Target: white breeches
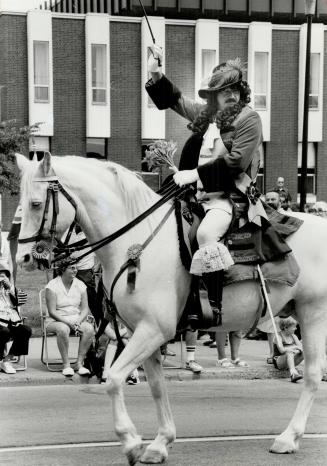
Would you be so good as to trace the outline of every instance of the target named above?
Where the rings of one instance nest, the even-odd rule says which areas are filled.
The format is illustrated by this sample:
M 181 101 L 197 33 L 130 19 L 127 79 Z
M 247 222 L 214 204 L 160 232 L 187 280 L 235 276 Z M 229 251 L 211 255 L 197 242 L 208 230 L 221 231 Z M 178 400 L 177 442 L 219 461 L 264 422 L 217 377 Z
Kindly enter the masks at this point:
M 227 231 L 230 225 L 232 218 L 232 211 L 228 212 L 219 208 L 214 208 L 207 211 L 205 216 L 200 225 L 197 232 L 197 240 L 200 248 L 207 244 L 215 242 L 220 240 Z

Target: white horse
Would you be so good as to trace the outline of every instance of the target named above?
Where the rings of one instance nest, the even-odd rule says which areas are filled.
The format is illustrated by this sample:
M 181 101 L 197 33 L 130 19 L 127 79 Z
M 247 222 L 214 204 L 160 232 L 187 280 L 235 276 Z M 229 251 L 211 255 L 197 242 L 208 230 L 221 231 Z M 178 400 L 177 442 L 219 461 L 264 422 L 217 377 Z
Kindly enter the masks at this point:
M 114 426 L 130 465 L 140 461 L 146 463 L 162 463 L 168 456 L 167 446 L 175 440 L 176 432 L 165 386 L 159 347 L 174 336 L 177 323 L 186 302 L 190 286 L 190 275 L 184 268 L 180 259 L 175 216 L 172 214 L 141 256 L 134 291 L 127 286 L 126 271 L 119 279 L 114 291 L 114 298 L 120 317 L 133 332 L 129 343 L 112 367 L 108 376 L 107 390 L 112 399 Z M 39 229 L 43 215 L 48 181 L 55 175 L 77 204 L 77 219 L 90 243 L 94 242 L 114 232 L 155 203 L 160 198 L 133 173 L 117 164 L 71 156 L 63 157 L 52 157 L 48 153 L 42 162 L 31 162 L 17 153 L 17 162 L 22 174 L 21 193 L 23 214 L 20 239 L 34 236 Z M 271 451 L 277 453 L 288 453 L 298 451 L 300 439 L 303 435 L 312 402 L 322 376 L 325 363 L 325 346 L 327 323 L 327 222 L 319 217 L 297 214 L 305 220 L 300 229 L 288 239 L 301 270 L 297 283 L 292 287 L 270 284 L 270 296 L 272 307 L 276 314 L 293 298 L 296 303 L 296 315 L 301 327 L 305 360 L 304 388 L 292 419 L 284 432 L 276 438 Z M 143 363 L 157 409 L 159 426 L 157 437 L 143 452 L 141 439 L 126 410 L 123 394 L 123 387 L 126 376 Z M 251 328 L 262 300 L 258 283 L 253 280 L 225 287 L 223 301 L 224 315 L 222 331 Z M 108 291 L 115 276 L 125 261 L 128 247 L 136 243 L 143 243 L 170 208 L 166 204 L 142 223 L 96 252 L 103 266 L 104 284 Z M 58 238 L 66 230 L 73 220 L 76 211 L 63 195 L 59 194 L 60 213 L 57 224 Z M 31 243 L 19 244 L 17 260 L 28 269 L 32 264 Z M 51 204 L 48 218 L 43 231 L 45 237 L 49 230 L 52 208 Z

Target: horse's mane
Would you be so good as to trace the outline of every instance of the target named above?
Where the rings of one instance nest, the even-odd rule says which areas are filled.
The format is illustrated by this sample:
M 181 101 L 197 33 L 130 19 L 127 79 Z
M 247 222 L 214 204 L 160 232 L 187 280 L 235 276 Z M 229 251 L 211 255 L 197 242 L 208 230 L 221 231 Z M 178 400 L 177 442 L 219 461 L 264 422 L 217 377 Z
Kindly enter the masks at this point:
M 133 218 L 141 212 L 145 210 L 158 199 L 158 195 L 149 187 L 145 183 L 139 174 L 128 169 L 117 163 L 110 161 L 102 161 L 75 156 L 68 156 L 62 157 L 56 156 L 52 156 L 51 161 L 54 171 L 62 182 L 69 188 L 74 179 L 73 175 L 76 171 L 77 167 L 89 177 L 93 175 L 95 180 L 113 187 L 113 180 L 123 197 L 127 216 Z M 31 198 L 33 191 L 35 194 L 35 184 L 33 184 L 33 179 L 39 166 L 38 162 L 32 162 L 24 172 L 21 183 L 22 191 L 28 200 Z

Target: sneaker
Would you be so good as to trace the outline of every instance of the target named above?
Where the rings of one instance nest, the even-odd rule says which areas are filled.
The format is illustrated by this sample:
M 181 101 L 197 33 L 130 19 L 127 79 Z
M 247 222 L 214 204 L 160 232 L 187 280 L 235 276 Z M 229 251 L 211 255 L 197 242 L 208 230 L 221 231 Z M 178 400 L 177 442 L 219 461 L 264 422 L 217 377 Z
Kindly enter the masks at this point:
M 303 379 L 303 375 L 297 372 L 293 372 L 295 373 L 291 374 L 291 379 L 290 377 L 291 382 L 295 383 L 299 380 Z
M 140 383 L 139 375 L 138 374 L 138 370 L 136 369 L 127 377 L 126 382 L 127 384 L 131 385 L 135 385 Z
M 233 363 L 226 358 L 224 358 L 220 360 L 218 358 L 217 363 L 217 365 L 223 368 L 233 368 L 235 367 Z
M 203 346 L 209 346 L 214 343 L 214 340 L 207 340 L 203 342 Z
M 196 360 L 193 360 L 186 362 L 186 369 L 191 371 L 196 374 L 200 374 L 203 369 L 202 366 L 195 361 Z
M 217 344 L 216 341 L 213 341 L 209 346 L 209 348 L 217 348 Z
M 242 360 L 239 358 L 235 359 L 237 360 L 231 360 L 232 364 L 236 365 L 234 366 L 243 367 L 249 367 L 249 365 L 246 361 Z
M 16 373 L 16 371 L 14 367 L 13 367 L 9 361 L 1 361 L 0 364 L 0 369 L 4 372 L 8 374 L 12 374 Z
M 71 367 L 67 367 L 62 370 L 62 374 L 67 377 L 70 377 L 74 375 L 74 371 Z
M 82 366 L 78 369 L 78 372 L 77 370 L 78 375 L 82 376 L 86 376 L 90 375 L 90 373 L 89 369 L 86 368 Z

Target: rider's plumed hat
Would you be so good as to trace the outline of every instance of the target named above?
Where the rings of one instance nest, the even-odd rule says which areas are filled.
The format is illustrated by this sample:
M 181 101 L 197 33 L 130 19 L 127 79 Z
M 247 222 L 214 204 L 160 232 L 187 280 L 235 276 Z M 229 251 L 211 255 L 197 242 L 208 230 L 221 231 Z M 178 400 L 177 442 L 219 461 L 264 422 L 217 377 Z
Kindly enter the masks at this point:
M 221 90 L 229 86 L 237 84 L 241 82 L 243 78 L 243 72 L 244 70 L 240 59 L 238 58 L 232 60 L 228 60 L 227 62 L 222 64 L 215 67 L 211 75 L 208 79 L 208 85 L 197 92 L 201 98 L 208 98 L 209 95 L 213 93 Z

